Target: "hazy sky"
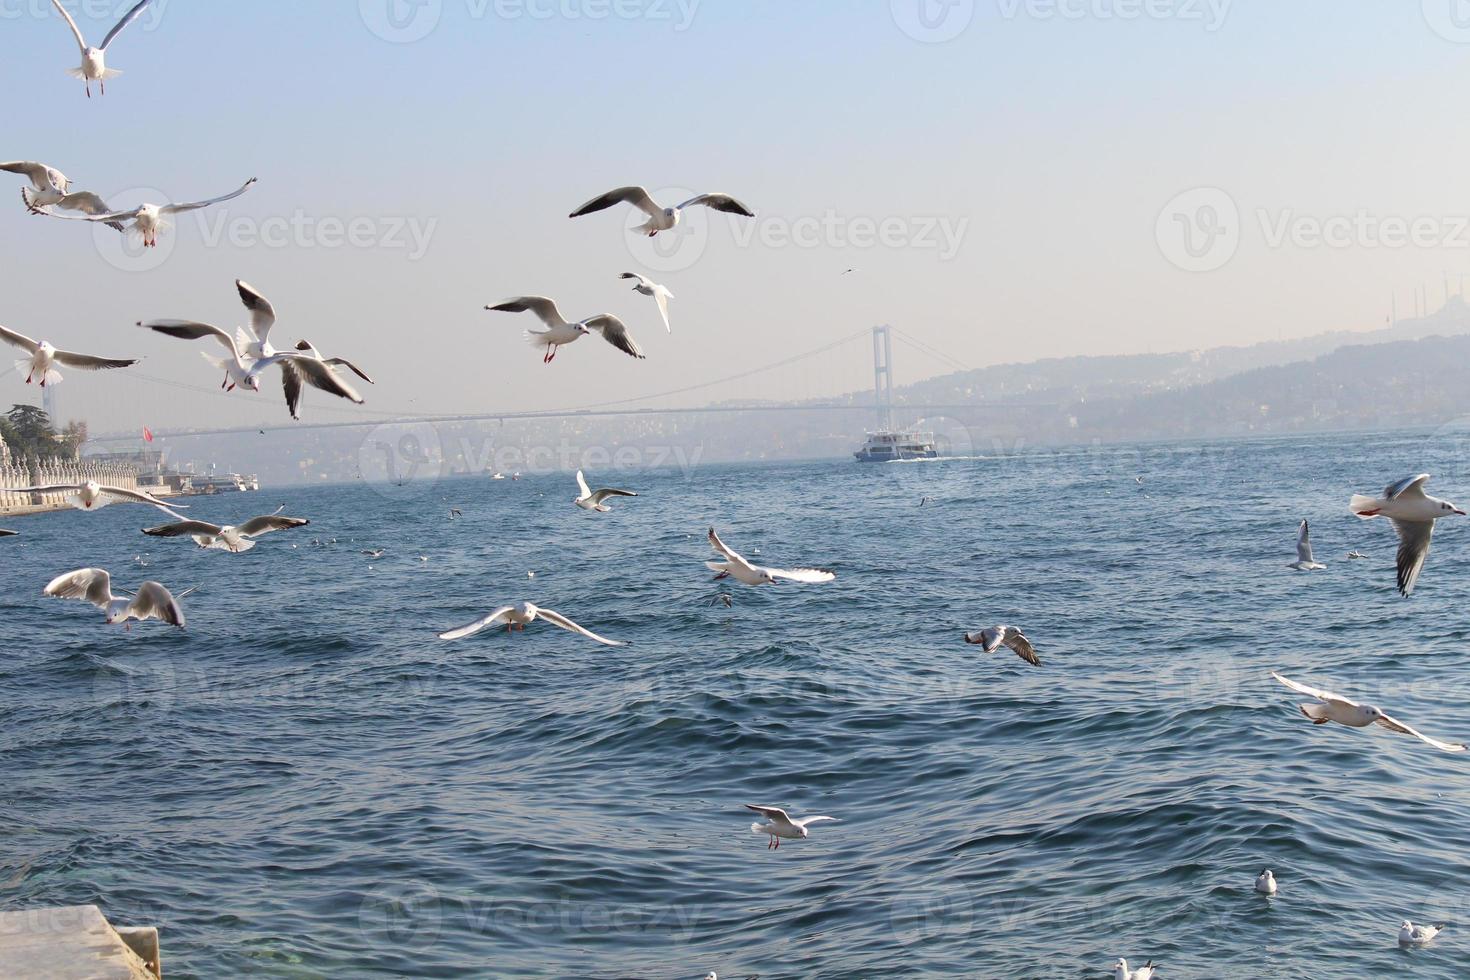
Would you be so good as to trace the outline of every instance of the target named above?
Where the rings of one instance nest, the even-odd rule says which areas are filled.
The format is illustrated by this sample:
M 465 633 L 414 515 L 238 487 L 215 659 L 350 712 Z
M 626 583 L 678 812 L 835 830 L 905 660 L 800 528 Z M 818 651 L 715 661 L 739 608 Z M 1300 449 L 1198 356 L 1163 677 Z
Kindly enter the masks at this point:
M 190 316 L 232 327 L 244 321 L 231 281 L 245 277 L 273 300 L 281 316 L 277 342 L 305 337 L 377 375 L 366 410 L 422 412 L 561 407 L 658 392 L 760 366 L 886 320 L 972 366 L 1072 353 L 1127 353 L 1247 342 L 1382 325 L 1393 289 L 1408 313 L 1412 288 L 1470 272 L 1470 140 L 1461 121 L 1470 61 L 1470 17 L 1454 20 L 1459 0 L 1383 3 L 1376 0 L 921 0 L 835 0 L 390 0 L 294 0 L 228 3 L 163 0 L 112 46 L 108 63 L 125 71 L 100 99 L 64 74 L 78 52 L 48 0 L 0 0 L 0 70 L 9 98 L 4 155 L 50 163 L 118 205 L 216 196 L 257 175 L 258 187 L 228 207 L 180 219 L 155 256 L 124 255 L 108 231 L 24 214 L 18 178 L 0 174 L 0 255 L 5 271 L 0 323 L 58 344 L 110 355 L 144 354 L 147 376 L 71 374 L 59 390 L 63 416 L 88 416 L 95 432 L 175 424 L 245 424 L 286 418 L 278 392 L 221 397 L 197 346 L 137 331 L 137 319 Z M 624 209 L 569 221 L 566 214 L 594 194 L 622 184 L 735 193 L 761 215 L 756 223 L 699 215 L 672 255 L 652 257 L 627 235 Z M 573 317 L 613 311 L 628 320 L 650 357 L 637 363 L 593 338 L 566 349 L 549 369 L 520 338 L 533 319 L 483 312 L 484 304 L 525 292 L 553 295 Z M 753 395 L 811 396 L 868 384 L 868 355 L 859 344 L 818 370 L 791 370 L 750 386 Z M 650 271 L 674 291 L 674 334 L 665 335 L 652 305 L 615 278 L 629 269 Z M 89 38 L 104 35 L 126 0 L 69 0 Z M 901 350 L 899 382 L 943 372 L 946 365 Z M 309 418 L 339 421 L 357 409 L 312 393 Z M 11 373 L 0 399 L 36 399 Z

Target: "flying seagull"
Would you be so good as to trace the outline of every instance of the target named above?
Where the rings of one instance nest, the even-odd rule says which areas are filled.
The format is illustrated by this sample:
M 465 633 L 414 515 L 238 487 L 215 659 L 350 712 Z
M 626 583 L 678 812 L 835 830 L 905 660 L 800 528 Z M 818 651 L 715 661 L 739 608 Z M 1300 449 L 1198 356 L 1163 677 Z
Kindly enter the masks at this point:
M 156 619 L 181 628 L 186 625 L 184 613 L 178 601 L 192 593 L 195 589 L 189 589 L 175 597 L 160 583 L 153 581 L 143 583 L 135 594 L 125 594 L 121 598 L 112 594 L 109 572 L 96 568 L 85 568 L 56 577 L 44 588 L 43 595 L 60 598 L 84 600 L 105 611 L 107 624 L 125 624 L 130 628 L 129 620 L 136 619 L 140 621 Z
M 1299 530 L 1297 542 L 1297 550 L 1298 560 L 1287 567 L 1300 571 L 1325 570 L 1325 565 L 1314 561 L 1312 551 L 1308 521 L 1302 520 L 1299 525 Z
M 812 824 L 825 821 L 836 822 L 837 818 L 826 816 L 815 816 L 794 820 L 790 818 L 785 810 L 778 807 L 744 804 L 747 808 L 763 816 L 765 821 L 752 823 L 751 828 L 753 833 L 766 835 L 770 838 L 767 849 L 779 849 L 781 840 L 796 840 L 809 838 L 808 826 Z
M 723 543 L 712 526 L 707 534 L 710 545 L 725 558 L 724 562 L 710 561 L 705 563 L 710 570 L 717 572 L 716 581 L 731 577 L 745 584 L 755 586 L 773 584 L 783 580 L 806 584 L 818 584 L 832 582 L 837 577 L 831 570 L 807 568 L 789 569 L 779 569 L 753 565 Z
M 637 280 L 632 289 L 640 294 L 654 298 L 656 302 L 667 331 L 671 334 L 671 327 L 668 310 L 668 301 L 675 296 L 664 286 L 646 277 L 636 273 L 622 273 L 619 278 Z
M 1255 890 L 1261 894 L 1270 895 L 1275 895 L 1277 892 L 1277 883 L 1271 870 L 1267 869 L 1262 872 L 1255 880 Z
M 1381 500 L 1357 494 L 1351 498 L 1350 507 L 1355 516 L 1366 519 L 1382 516 L 1389 518 L 1398 532 L 1400 544 L 1397 554 L 1397 582 L 1400 593 L 1406 597 L 1411 595 L 1430 549 L 1435 520 L 1453 515 L 1465 516 L 1465 512 L 1449 502 L 1425 495 L 1424 486 L 1430 478 L 1430 474 L 1422 474 L 1396 482 L 1387 487 Z
M 12 489 L 11 492 L 25 494 L 42 494 L 71 493 L 66 503 L 77 509 L 90 511 L 97 510 L 116 502 L 128 502 L 152 505 L 171 513 L 166 502 L 146 492 L 126 489 L 90 481 L 78 484 L 60 484 Z M 188 505 L 175 505 L 186 510 Z
M 986 653 L 993 653 L 1003 645 L 1015 652 L 1020 658 L 1033 666 L 1040 666 L 1041 662 L 1031 643 L 1019 629 L 1005 625 L 1001 625 L 976 632 L 966 634 L 964 638 L 966 643 L 982 646 Z
M 79 215 L 60 214 L 48 209 L 40 212 L 52 217 L 79 221 L 100 222 L 113 226 L 129 226 L 142 235 L 144 247 L 156 247 L 158 233 L 165 227 L 163 219 L 168 216 L 196 210 L 232 200 L 242 195 L 257 181 L 253 177 L 237 190 L 225 195 L 200 202 L 162 205 L 145 203 L 131 210 Z
M 610 497 L 637 497 L 638 493 L 617 489 L 601 489 L 594 491 L 589 488 L 582 471 L 578 470 L 576 474 L 580 495 L 572 502 L 581 509 L 603 513 L 610 512 L 611 508 L 605 505 L 604 501 Z
M 70 192 L 71 181 L 63 173 L 47 165 L 31 161 L 0 162 L 0 170 L 23 175 L 29 179 L 31 186 L 21 190 L 21 197 L 28 211 L 33 214 L 40 214 L 42 208 L 54 206 L 67 210 L 75 210 L 90 214 L 99 215 L 111 212 L 112 208 L 100 197 L 92 192 Z M 125 229 L 121 222 L 112 222 L 109 226 L 120 232 Z
M 604 339 L 618 349 L 637 359 L 644 359 L 645 355 L 628 333 L 626 326 L 619 318 L 608 314 L 602 314 L 577 322 L 569 322 L 563 318 L 553 300 L 539 296 L 521 296 L 485 308 L 490 311 L 518 313 L 531 311 L 549 328 L 543 331 L 528 330 L 525 336 L 530 345 L 546 348 L 542 363 L 549 363 L 554 360 L 559 347 L 567 345 L 594 331 L 600 332 Z
M 200 548 L 223 550 L 238 554 L 251 550 L 257 544 L 254 539 L 271 532 L 307 526 L 310 522 L 306 519 L 280 516 L 282 508 L 270 515 L 256 517 L 236 526 L 222 526 L 199 520 L 191 520 L 170 512 L 177 522 L 144 529 L 143 534 L 156 537 L 191 537 Z
M 484 617 L 466 625 L 440 634 L 439 638 L 443 640 L 455 640 L 471 636 L 489 627 L 505 624 L 508 633 L 518 630 L 524 631 L 526 626 L 538 619 L 543 620 L 561 628 L 582 635 L 607 646 L 624 646 L 626 643 L 605 638 L 582 627 L 559 613 L 528 602 L 523 602 L 516 605 L 500 607 Z
M 1411 735 L 1442 751 L 1459 753 L 1468 750 L 1465 744 L 1443 742 L 1425 735 L 1413 728 L 1392 718 L 1373 705 L 1364 705 L 1333 693 L 1303 685 L 1272 671 L 1271 677 L 1294 691 L 1316 699 L 1319 703 L 1300 706 L 1300 711 L 1316 725 L 1322 725 L 1331 721 L 1348 727 L 1363 728 L 1376 724 L 1393 732 Z
M 11 530 L 0 529 L 0 537 L 18 536 L 20 532 L 15 531 Z
M 1411 921 L 1405 920 L 1402 924 L 1398 936 L 1399 945 L 1418 947 L 1425 946 L 1447 927 L 1443 924 L 1435 926 L 1414 925 Z
M 754 218 L 755 214 L 733 197 L 720 193 L 701 194 L 675 207 L 665 208 L 654 201 L 642 186 L 629 186 L 615 189 L 591 200 L 568 216 L 574 218 L 601 211 L 622 203 L 630 204 L 648 215 L 648 220 L 637 229 L 651 238 L 662 232 L 674 229 L 680 222 L 684 210 L 693 206 L 704 206 L 718 211 Z
M 350 384 L 339 376 L 333 369 L 338 366 L 344 366 L 369 384 L 375 384 L 372 378 L 351 362 L 341 357 L 324 358 L 317 349 L 305 339 L 295 344 L 295 350 L 305 356 L 300 360 L 288 360 L 282 363 L 284 393 L 292 419 L 300 420 L 300 406 L 305 384 L 348 399 L 357 404 L 363 404 L 364 400 Z M 303 366 L 302 361 L 310 362 Z
M 105 95 L 105 81 L 120 74 L 119 70 L 106 68 L 105 54 L 112 41 L 128 26 L 139 17 L 152 0 L 141 0 L 127 12 L 105 37 L 101 45 L 95 48 L 88 45 L 72 17 L 58 0 L 52 0 L 53 4 L 66 21 L 74 35 L 82 55 L 82 63 L 78 68 L 68 69 L 68 75 L 85 81 L 87 98 L 91 98 L 90 81 L 99 81 L 101 94 Z
M 38 342 L 27 336 L 0 326 L 0 340 L 26 352 L 30 356 L 15 362 L 16 371 L 26 370 L 26 385 L 37 380 L 42 388 L 62 382 L 63 377 L 53 366 L 58 364 L 81 370 L 97 370 L 126 368 L 137 363 L 137 359 L 115 359 L 57 349 L 47 341 Z
M 1151 958 L 1146 965 L 1130 972 L 1127 960 L 1119 957 L 1114 967 L 1114 980 L 1154 980 L 1156 973 L 1156 966 Z

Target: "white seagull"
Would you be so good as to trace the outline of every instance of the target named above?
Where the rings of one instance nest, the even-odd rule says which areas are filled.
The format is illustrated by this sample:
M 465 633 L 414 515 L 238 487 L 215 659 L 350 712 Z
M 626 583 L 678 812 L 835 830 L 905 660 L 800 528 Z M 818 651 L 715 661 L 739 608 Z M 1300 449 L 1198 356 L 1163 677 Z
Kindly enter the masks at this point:
M 636 273 L 622 273 L 619 278 L 636 280 L 634 291 L 655 299 L 667 332 L 671 333 L 671 327 L 668 310 L 668 301 L 674 298 L 673 294 L 664 286 L 646 277 Z
M 611 640 L 587 630 L 559 613 L 528 602 L 523 602 L 516 605 L 500 607 L 484 617 L 464 626 L 438 634 L 441 640 L 456 640 L 471 636 L 489 627 L 505 624 L 508 633 L 518 630 L 524 631 L 526 626 L 538 619 L 543 620 L 561 628 L 582 635 L 607 646 L 626 646 L 625 642 Z
M 1330 721 L 1353 728 L 1364 728 L 1376 724 L 1392 732 L 1411 735 L 1438 749 L 1448 752 L 1466 752 L 1466 744 L 1443 742 L 1425 735 L 1413 728 L 1392 718 L 1373 705 L 1364 705 L 1338 695 L 1295 682 L 1273 671 L 1270 676 L 1296 692 L 1315 698 L 1320 703 L 1300 706 L 1301 712 L 1318 726 Z
M 74 193 L 70 191 L 71 180 L 53 167 L 33 161 L 14 161 L 0 163 L 0 170 L 23 175 L 29 179 L 31 186 L 21 190 L 21 197 L 28 211 L 33 214 L 40 214 L 42 208 L 54 206 L 67 210 L 76 210 L 89 214 L 100 215 L 110 213 L 113 209 L 96 193 L 79 191 Z M 125 227 L 119 222 L 113 222 L 108 225 L 121 233 Z
M 1449 502 L 1426 495 L 1423 487 L 1430 478 L 1428 473 L 1400 480 L 1387 487 L 1381 500 L 1357 494 L 1351 498 L 1350 507 L 1355 516 L 1365 519 L 1383 516 L 1391 520 L 1401 540 L 1397 555 L 1397 582 L 1400 593 L 1406 597 L 1411 595 L 1430 549 L 1435 520 L 1454 515 L 1465 516 L 1465 512 Z
M 236 554 L 248 551 L 255 547 L 255 538 L 271 532 L 297 528 L 309 525 L 308 519 L 280 516 L 282 508 L 272 514 L 253 518 L 237 526 L 222 526 L 199 520 L 192 520 L 168 511 L 178 521 L 142 530 L 145 535 L 159 537 L 191 537 L 200 548 L 223 550 Z
M 645 355 L 628 333 L 626 326 L 619 318 L 605 313 L 575 323 L 564 319 L 553 300 L 539 296 L 523 296 L 508 300 L 496 305 L 486 305 L 485 310 L 510 313 L 532 312 L 548 327 L 545 331 L 526 331 L 526 339 L 532 345 L 546 348 L 542 363 L 550 364 L 555 358 L 558 348 L 572 343 L 594 331 L 600 332 L 604 339 L 618 349 L 637 359 L 645 359 Z
M 156 247 L 158 233 L 165 227 L 164 217 L 200 209 L 232 200 L 242 195 L 257 181 L 253 177 L 237 190 L 222 196 L 199 202 L 161 205 L 146 203 L 130 210 L 109 212 L 101 214 L 69 215 L 45 209 L 40 212 L 52 217 L 78 221 L 101 222 L 110 226 L 129 225 L 142 235 L 144 247 Z
M 175 597 L 160 583 L 153 581 L 144 582 L 135 594 L 125 593 L 123 597 L 114 596 L 111 590 L 109 573 L 103 569 L 85 568 L 59 576 L 51 581 L 44 589 L 44 595 L 58 598 L 84 600 L 105 611 L 107 624 L 124 624 L 130 629 L 129 619 L 143 620 L 156 619 L 181 628 L 186 625 L 184 613 L 178 601 L 194 592 L 192 588 Z
M 31 356 L 15 361 L 16 371 L 26 370 L 26 385 L 37 380 L 42 388 L 62 382 L 63 377 L 53 366 L 60 365 L 81 370 L 99 370 L 127 368 L 137 363 L 137 359 L 115 359 L 57 349 L 48 342 L 36 340 L 0 325 L 0 340 L 27 352 Z
M 673 208 L 663 207 L 653 200 L 644 187 L 628 186 L 615 189 L 591 200 L 570 214 L 571 219 L 607 209 L 621 203 L 629 204 L 648 214 L 648 220 L 637 229 L 651 238 L 662 232 L 674 229 L 680 222 L 684 210 L 693 206 L 704 206 L 718 211 L 754 218 L 755 214 L 733 197 L 720 193 L 701 194 Z
M 99 81 L 101 94 L 105 95 L 105 81 L 120 74 L 119 70 L 107 68 L 105 62 L 105 52 L 115 38 L 140 15 L 152 0 L 141 0 L 127 12 L 105 37 L 101 45 L 95 48 L 88 45 L 72 17 L 58 0 L 52 0 L 53 4 L 66 21 L 74 35 L 82 54 L 82 63 L 78 68 L 68 69 L 68 75 L 85 81 L 87 97 L 91 98 L 90 81 Z
M 1127 960 L 1120 957 L 1115 964 L 1114 971 L 1115 980 L 1154 980 L 1157 968 L 1151 958 L 1146 965 L 1130 972 Z
M 966 643 L 983 646 L 985 653 L 993 653 L 1003 645 L 1015 652 L 1020 658 L 1033 666 L 1041 666 L 1041 661 L 1028 638 L 1017 628 L 1005 625 L 1001 625 L 976 632 L 966 634 L 964 638 Z
M 624 490 L 607 488 L 594 491 L 589 488 L 582 471 L 578 469 L 576 476 L 580 492 L 578 497 L 572 502 L 581 509 L 603 513 L 608 513 L 611 509 L 603 503 L 608 497 L 637 497 L 637 493 Z
M 747 808 L 764 816 L 766 821 L 752 823 L 751 828 L 753 833 L 769 836 L 768 849 L 779 849 L 781 840 L 795 840 L 806 839 L 809 835 L 808 827 L 812 824 L 825 821 L 837 822 L 837 818 L 826 816 L 815 816 L 794 820 L 790 818 L 785 810 L 778 807 L 744 804 Z
M 166 502 L 148 493 L 101 484 L 94 481 L 87 481 L 79 484 L 62 484 L 20 488 L 10 491 L 17 493 L 37 493 L 41 494 L 68 493 L 73 494 L 65 501 L 74 508 L 88 511 L 97 510 L 116 502 L 128 502 L 152 505 L 171 513 Z M 176 505 L 184 510 L 188 505 Z
M 1398 941 L 1400 945 L 1418 947 L 1426 945 L 1446 928 L 1443 924 L 1435 926 L 1414 925 L 1410 920 L 1405 920 L 1402 924 L 1398 936 Z
M 1325 565 L 1314 561 L 1310 539 L 1309 525 L 1307 520 L 1302 520 L 1299 525 L 1299 530 L 1297 542 L 1297 550 L 1298 560 L 1288 565 L 1289 568 L 1300 571 L 1325 570 Z
M 755 586 L 773 584 L 783 580 L 806 584 L 818 584 L 832 582 L 837 577 L 831 570 L 807 568 L 791 569 L 779 569 L 754 565 L 724 544 L 712 526 L 707 534 L 710 545 L 725 558 L 723 562 L 709 561 L 704 564 L 711 570 L 717 572 L 716 581 L 731 577 L 745 584 Z
M 1270 896 L 1277 894 L 1277 883 L 1271 870 L 1267 869 L 1262 872 L 1255 880 L 1255 890 L 1262 894 Z

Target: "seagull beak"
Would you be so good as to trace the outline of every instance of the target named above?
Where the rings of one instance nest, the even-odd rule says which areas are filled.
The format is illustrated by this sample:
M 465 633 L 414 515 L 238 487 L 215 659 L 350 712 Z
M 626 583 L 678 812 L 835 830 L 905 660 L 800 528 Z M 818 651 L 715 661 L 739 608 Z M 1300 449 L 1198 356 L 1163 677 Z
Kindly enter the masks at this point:
M 1460 516 L 1467 516 L 1466 512 L 1457 508 L 1453 509 L 1453 513 Z

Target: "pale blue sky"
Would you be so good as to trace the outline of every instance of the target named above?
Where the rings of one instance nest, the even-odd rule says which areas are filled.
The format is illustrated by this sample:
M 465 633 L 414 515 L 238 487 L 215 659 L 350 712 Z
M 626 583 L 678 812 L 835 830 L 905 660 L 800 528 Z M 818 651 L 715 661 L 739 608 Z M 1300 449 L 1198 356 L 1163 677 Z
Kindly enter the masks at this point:
M 1120 20 L 1111 1 L 977 0 L 969 27 L 947 43 L 923 43 L 901 30 L 889 1 L 702 0 L 685 30 L 676 0 L 442 1 L 435 29 L 416 43 L 387 43 L 367 27 L 375 0 L 161 1 L 108 52 L 123 75 L 91 102 L 63 71 L 78 59 L 67 29 L 43 0 L 0 0 L 0 74 L 9 92 L 6 156 L 44 160 L 123 207 L 142 202 L 127 190 L 152 187 L 180 200 L 216 195 L 255 175 L 260 185 L 227 209 L 181 219 L 146 272 L 96 248 L 89 226 L 24 215 L 16 177 L 0 181 L 0 256 L 7 273 L 0 323 L 62 345 L 146 356 L 145 373 L 207 388 L 216 380 L 191 345 L 137 332 L 138 318 L 189 316 L 233 326 L 242 321 L 231 280 L 243 276 L 276 302 L 282 336 L 354 358 L 379 377 L 367 409 L 416 412 L 564 406 L 659 391 L 757 366 L 887 320 L 974 366 L 1060 354 L 1177 349 L 1381 325 L 1394 287 L 1406 312 L 1412 285 L 1470 273 L 1470 232 L 1456 234 L 1455 216 L 1470 214 L 1470 150 L 1461 121 L 1470 51 L 1430 27 L 1453 3 L 1236 0 L 1217 28 L 1206 0 L 1152 0 L 1163 16 Z M 693 221 L 697 262 L 655 275 L 675 292 L 673 336 L 665 335 L 650 302 L 625 290 L 616 273 L 639 268 L 616 211 L 569 222 L 566 213 L 595 194 L 622 183 L 734 192 L 762 216 L 744 241 L 726 218 Z M 65 415 L 88 415 L 97 432 L 175 420 L 239 425 L 285 418 L 276 395 L 223 398 L 126 378 L 72 374 L 60 389 Z M 625 316 L 650 356 L 638 364 L 591 340 L 567 349 L 549 370 L 519 338 L 527 323 L 480 307 L 520 292 L 549 293 L 576 317 L 605 310 Z M 1198 186 L 1224 190 L 1242 213 L 1234 258 L 1208 274 L 1181 271 L 1156 239 L 1156 219 L 1174 196 Z M 1312 221 L 1363 211 L 1374 222 L 1431 217 L 1450 247 L 1271 247 L 1263 226 L 1292 216 Z M 818 394 L 867 382 L 858 349 L 832 370 L 752 388 L 750 394 Z M 72 0 L 85 34 L 100 38 L 123 2 Z M 859 247 L 863 224 L 894 223 L 900 245 Z M 899 381 L 940 372 L 944 365 L 905 353 Z M 307 410 L 319 420 L 350 418 L 351 407 L 313 397 Z M 368 248 L 333 242 L 332 224 L 361 223 Z M 816 248 L 786 243 L 786 232 L 819 226 Z M 296 222 L 283 246 L 247 243 Z M 0 399 L 34 396 L 9 375 Z M 562 16 L 612 8 L 642 16 Z

